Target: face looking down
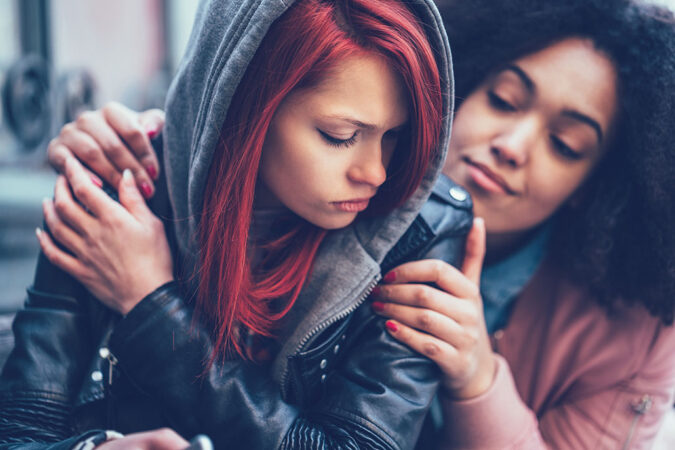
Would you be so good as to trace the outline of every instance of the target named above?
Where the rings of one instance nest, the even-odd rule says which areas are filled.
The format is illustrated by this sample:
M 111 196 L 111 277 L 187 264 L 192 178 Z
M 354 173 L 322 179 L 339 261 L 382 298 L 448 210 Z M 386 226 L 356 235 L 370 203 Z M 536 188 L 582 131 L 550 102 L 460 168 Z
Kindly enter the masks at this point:
M 408 122 L 408 106 L 406 92 L 398 76 L 383 58 L 373 55 L 353 56 L 340 62 L 316 86 L 291 92 L 280 105 L 270 125 L 263 147 L 255 205 L 264 208 L 284 206 L 303 218 L 322 228 L 334 229 L 348 226 L 359 212 L 367 208 L 370 200 L 387 178 L 386 170 L 397 143 L 398 137 Z
M 516 60 L 490 76 L 463 101 L 456 112 L 448 157 L 444 169 L 445 174 L 468 189 L 474 200 L 476 215 L 484 218 L 489 235 L 501 236 L 506 240 L 516 238 L 546 220 L 577 190 L 601 158 L 612 131 L 611 126 L 617 110 L 615 69 L 612 62 L 589 41 L 577 38 L 569 38 Z

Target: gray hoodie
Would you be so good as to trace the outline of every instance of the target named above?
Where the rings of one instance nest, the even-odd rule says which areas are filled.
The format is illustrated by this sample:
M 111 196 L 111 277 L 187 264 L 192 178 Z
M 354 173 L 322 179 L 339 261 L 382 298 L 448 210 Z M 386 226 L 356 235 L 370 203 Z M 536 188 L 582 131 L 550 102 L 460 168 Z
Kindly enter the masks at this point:
M 271 24 L 292 4 L 293 0 L 206 0 L 201 2 L 186 52 L 168 94 L 164 140 L 164 154 L 169 193 L 174 212 L 179 250 L 188 267 L 192 267 L 197 256 L 198 219 L 201 213 L 205 183 L 222 124 L 237 86 L 256 50 Z M 450 50 L 440 17 L 431 0 L 414 0 L 409 2 L 416 13 L 424 23 L 433 48 L 437 50 L 436 57 L 440 72 L 443 91 L 443 130 L 438 150 L 419 188 L 407 202 L 385 218 L 359 219 L 349 227 L 329 234 L 322 245 L 310 277 L 288 318 L 287 335 L 282 337 L 283 346 L 275 365 L 275 377 L 279 382 L 284 375 L 286 357 L 296 351 L 311 334 L 325 327 L 336 317 L 344 316 L 356 308 L 379 279 L 380 265 L 384 257 L 409 226 L 430 194 L 443 163 L 448 143 L 453 99 Z

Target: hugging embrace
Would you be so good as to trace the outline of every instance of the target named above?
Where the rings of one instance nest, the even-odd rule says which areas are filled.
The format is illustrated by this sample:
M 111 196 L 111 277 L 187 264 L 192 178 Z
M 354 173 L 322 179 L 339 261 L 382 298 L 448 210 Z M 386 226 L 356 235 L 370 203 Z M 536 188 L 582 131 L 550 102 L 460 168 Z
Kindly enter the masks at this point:
M 675 374 L 673 303 L 675 288 L 671 136 L 675 94 L 675 26 L 670 11 L 625 0 L 553 2 L 346 0 L 249 1 L 209 0 L 201 3 L 188 48 L 167 98 L 166 123 L 156 111 L 137 114 L 117 104 L 81 116 L 50 143 L 49 159 L 60 172 L 53 199 L 44 202 L 45 229 L 37 232 L 42 251 L 25 307 L 14 319 L 15 346 L 0 376 L 0 448 L 185 448 L 195 434 L 208 434 L 217 448 L 636 448 L 648 446 L 672 403 Z

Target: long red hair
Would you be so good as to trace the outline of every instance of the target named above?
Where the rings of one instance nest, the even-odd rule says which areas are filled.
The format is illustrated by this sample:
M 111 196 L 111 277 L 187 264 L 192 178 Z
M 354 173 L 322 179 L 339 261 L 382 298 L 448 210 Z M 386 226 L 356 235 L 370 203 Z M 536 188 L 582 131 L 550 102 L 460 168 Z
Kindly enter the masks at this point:
M 436 148 L 442 124 L 442 104 L 439 74 L 434 55 L 421 25 L 402 2 L 389 0 L 299 0 L 272 25 L 256 53 L 234 95 L 221 132 L 221 141 L 209 173 L 204 196 L 204 212 L 200 224 L 201 259 L 199 271 L 201 275 L 196 310 L 214 326 L 214 357 L 245 354 L 240 337 L 242 328 L 264 336 L 272 335 L 275 323 L 291 308 L 311 270 L 314 258 L 326 231 L 299 218 L 290 232 L 268 245 L 266 250 L 277 255 L 274 264 L 263 271 L 253 271 L 248 246 L 254 195 L 263 144 L 269 125 L 279 105 L 294 88 L 314 86 L 339 60 L 361 53 L 373 53 L 384 57 L 400 75 L 408 91 L 410 108 L 410 131 L 395 152 L 388 170 L 390 175 L 371 203 L 370 212 L 384 213 L 403 203 L 418 187 Z M 284 307 L 271 308 L 271 302 L 281 300 Z

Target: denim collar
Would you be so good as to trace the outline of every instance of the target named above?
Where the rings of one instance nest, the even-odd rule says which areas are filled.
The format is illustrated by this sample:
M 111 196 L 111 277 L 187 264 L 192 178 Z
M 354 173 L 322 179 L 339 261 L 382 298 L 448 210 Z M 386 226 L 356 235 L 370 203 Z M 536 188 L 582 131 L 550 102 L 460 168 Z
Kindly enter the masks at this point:
M 480 286 L 484 307 L 484 313 L 488 331 L 491 333 L 505 326 L 514 301 L 534 274 L 542 261 L 545 254 L 550 236 L 550 225 L 546 224 L 520 248 L 504 259 L 483 268 Z

